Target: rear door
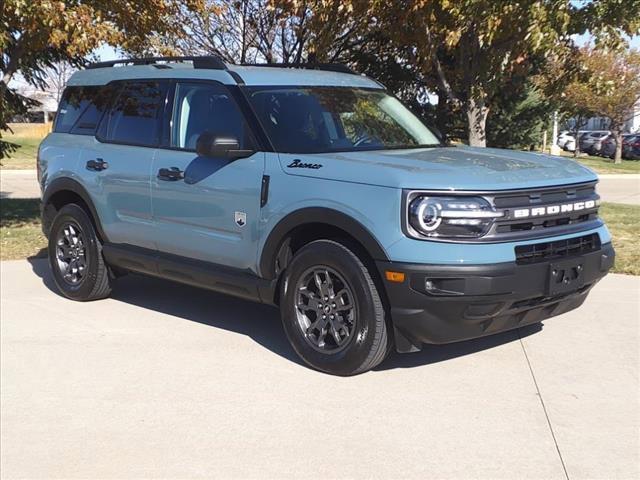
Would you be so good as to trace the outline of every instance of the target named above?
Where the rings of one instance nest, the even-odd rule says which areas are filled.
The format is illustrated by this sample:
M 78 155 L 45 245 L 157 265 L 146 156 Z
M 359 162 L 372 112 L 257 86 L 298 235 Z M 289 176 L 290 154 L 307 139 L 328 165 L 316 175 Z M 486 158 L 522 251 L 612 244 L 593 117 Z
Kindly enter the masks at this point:
M 93 199 L 105 232 L 111 242 L 134 245 L 149 248 L 155 248 L 151 203 L 151 168 L 161 132 L 161 115 L 165 104 L 168 81 L 129 81 L 113 85 L 111 106 L 102 119 L 96 135 L 82 151 L 79 166 L 79 170 Z
M 221 137 L 232 137 L 238 140 L 241 149 L 256 150 L 256 144 L 240 107 L 227 87 L 215 81 L 178 81 L 173 90 L 170 102 L 173 107 L 168 109 L 171 120 L 167 124 L 166 146 L 159 149 L 153 163 L 152 180 L 153 216 L 157 226 L 156 240 L 159 251 L 245 270 L 255 269 L 256 263 L 261 189 L 265 154 L 259 151 L 248 157 L 231 161 L 227 159 L 199 156 L 195 150 L 197 138 L 206 131 Z

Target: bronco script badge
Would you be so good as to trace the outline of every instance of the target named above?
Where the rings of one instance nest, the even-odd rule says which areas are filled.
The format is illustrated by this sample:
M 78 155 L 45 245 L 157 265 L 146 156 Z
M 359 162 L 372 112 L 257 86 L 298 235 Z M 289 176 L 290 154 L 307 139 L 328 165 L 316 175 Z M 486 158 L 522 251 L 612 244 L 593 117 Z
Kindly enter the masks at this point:
M 293 162 L 286 166 L 289 168 L 300 168 L 315 169 L 319 169 L 324 165 L 320 164 L 304 163 L 300 160 L 296 158 Z

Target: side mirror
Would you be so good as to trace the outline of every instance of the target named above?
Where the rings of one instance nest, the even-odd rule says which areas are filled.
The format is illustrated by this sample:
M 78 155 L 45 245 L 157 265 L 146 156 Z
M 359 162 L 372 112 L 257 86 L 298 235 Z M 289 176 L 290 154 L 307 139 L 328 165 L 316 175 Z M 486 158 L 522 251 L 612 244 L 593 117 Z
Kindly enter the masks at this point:
M 209 157 L 213 157 L 233 159 L 245 158 L 253 154 L 254 150 L 248 150 L 240 149 L 238 138 L 217 136 L 211 132 L 203 132 L 198 138 L 196 142 L 196 151 L 200 156 Z

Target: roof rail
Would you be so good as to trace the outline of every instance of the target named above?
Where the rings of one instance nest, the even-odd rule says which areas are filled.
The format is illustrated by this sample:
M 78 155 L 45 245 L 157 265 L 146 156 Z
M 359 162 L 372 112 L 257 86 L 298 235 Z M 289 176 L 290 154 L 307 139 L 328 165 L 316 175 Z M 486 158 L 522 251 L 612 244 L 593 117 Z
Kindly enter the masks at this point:
M 239 66 L 279 68 L 306 69 L 329 71 L 352 74 L 358 74 L 349 67 L 343 64 L 337 63 L 320 63 L 311 62 L 307 63 L 261 63 L 259 64 L 243 63 Z
M 191 61 L 195 69 L 209 69 L 224 70 L 228 69 L 221 57 L 212 55 L 207 56 L 173 56 L 155 57 L 133 58 L 91 63 L 86 66 L 86 69 L 94 69 L 112 67 L 119 64 L 130 65 L 151 65 L 160 62 L 178 62 Z
M 195 69 L 204 69 L 227 70 L 229 69 L 221 57 L 216 55 L 210 55 L 206 56 L 174 56 L 152 57 L 133 58 L 91 63 L 86 66 L 86 69 L 91 69 L 108 68 L 117 65 L 152 65 L 162 62 L 180 62 L 191 61 Z M 242 66 L 278 68 L 304 69 L 329 71 L 352 74 L 358 74 L 347 66 L 339 63 L 325 63 L 307 62 L 305 63 L 263 63 L 257 64 L 245 63 L 239 64 Z

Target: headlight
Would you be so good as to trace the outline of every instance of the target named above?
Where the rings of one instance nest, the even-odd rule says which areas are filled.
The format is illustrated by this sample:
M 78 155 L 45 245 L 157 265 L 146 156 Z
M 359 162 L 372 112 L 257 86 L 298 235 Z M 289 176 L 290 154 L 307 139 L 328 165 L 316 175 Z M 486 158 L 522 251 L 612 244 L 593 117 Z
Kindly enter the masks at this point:
M 486 234 L 495 219 L 504 216 L 503 212 L 495 211 L 486 199 L 479 197 L 445 197 L 421 195 L 409 200 L 408 209 L 408 228 L 409 234 L 416 238 L 477 238 Z

